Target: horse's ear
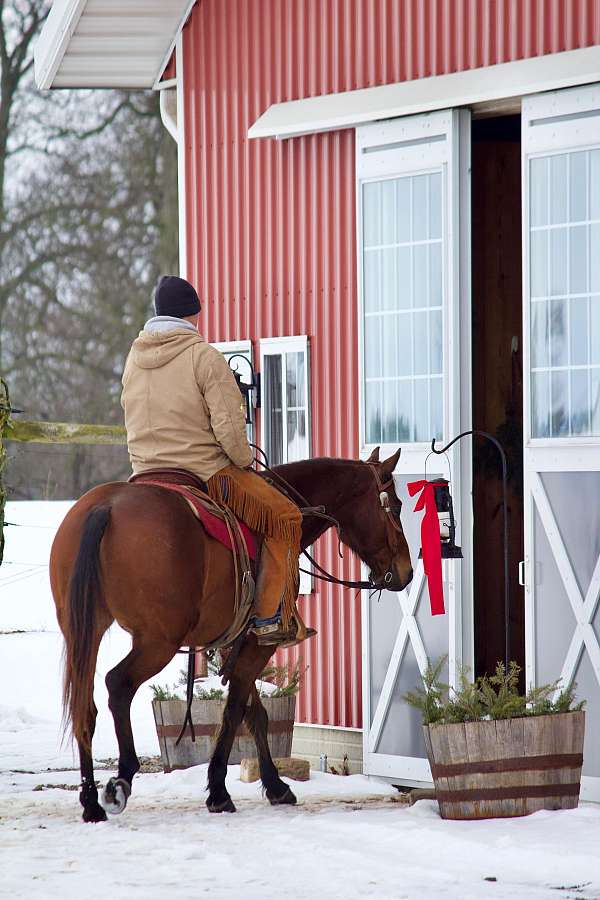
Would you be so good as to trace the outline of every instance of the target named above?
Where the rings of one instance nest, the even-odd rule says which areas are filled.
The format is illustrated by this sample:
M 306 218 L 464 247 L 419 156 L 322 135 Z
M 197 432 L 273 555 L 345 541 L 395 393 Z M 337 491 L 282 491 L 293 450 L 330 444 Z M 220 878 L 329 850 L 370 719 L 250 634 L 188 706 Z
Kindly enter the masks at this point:
M 369 463 L 378 463 L 380 462 L 379 458 L 379 454 L 380 448 L 378 445 L 372 452 L 367 461 Z
M 401 447 L 393 455 L 386 460 L 381 463 L 381 468 L 382 472 L 389 477 L 393 474 L 401 454 Z

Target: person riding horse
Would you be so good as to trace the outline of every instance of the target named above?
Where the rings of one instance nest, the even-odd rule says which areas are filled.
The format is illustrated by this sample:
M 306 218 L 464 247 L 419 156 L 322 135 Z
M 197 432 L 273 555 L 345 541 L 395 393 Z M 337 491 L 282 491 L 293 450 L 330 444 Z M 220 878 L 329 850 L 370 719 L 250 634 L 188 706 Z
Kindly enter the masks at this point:
M 307 630 L 296 612 L 299 578 L 299 560 L 302 520 L 299 508 L 252 470 L 253 453 L 246 436 L 244 405 L 232 371 L 221 353 L 205 341 L 198 331 L 200 302 L 194 287 L 186 280 L 173 276 L 163 276 L 156 287 L 154 297 L 155 317 L 149 319 L 133 343 L 124 368 L 121 402 L 124 411 L 128 450 L 134 475 L 154 469 L 186 469 L 207 484 L 208 492 L 213 499 L 225 504 L 251 529 L 263 538 L 256 589 L 253 629 L 259 644 L 289 646 L 315 634 L 313 629 Z

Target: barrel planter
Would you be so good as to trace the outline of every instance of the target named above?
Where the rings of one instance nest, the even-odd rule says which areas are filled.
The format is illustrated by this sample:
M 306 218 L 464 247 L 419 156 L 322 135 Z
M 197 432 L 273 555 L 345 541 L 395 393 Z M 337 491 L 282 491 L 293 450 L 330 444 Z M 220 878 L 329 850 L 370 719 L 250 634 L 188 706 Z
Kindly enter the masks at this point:
M 153 700 L 153 710 L 164 772 L 169 772 L 175 769 L 183 769 L 207 762 L 212 755 L 221 723 L 226 700 L 214 700 L 194 699 L 192 706 L 192 720 L 194 725 L 195 741 L 191 738 L 189 726 L 177 747 L 176 743 L 185 718 L 186 702 L 182 700 Z M 273 757 L 290 757 L 291 753 L 296 697 L 292 695 L 276 698 L 265 697 L 261 699 L 269 717 L 268 732 L 268 743 Z M 243 722 L 238 729 L 229 760 L 229 764 L 239 764 L 242 758 L 256 757 L 255 742 Z
M 579 711 L 566 713 L 518 718 L 423 726 L 424 738 L 442 819 L 472 819 L 525 816 L 542 809 L 556 810 L 576 808 L 578 804 L 583 753 L 585 712 Z

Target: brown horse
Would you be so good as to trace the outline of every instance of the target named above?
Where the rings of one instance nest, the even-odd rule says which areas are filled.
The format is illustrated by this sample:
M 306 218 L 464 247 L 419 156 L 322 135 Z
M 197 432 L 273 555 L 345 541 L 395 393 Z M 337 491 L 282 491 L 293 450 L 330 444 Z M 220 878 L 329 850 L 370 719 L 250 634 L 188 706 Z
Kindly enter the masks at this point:
M 220 637 L 233 619 L 234 570 L 230 551 L 207 535 L 182 498 L 159 486 L 113 482 L 92 489 L 73 506 L 58 530 L 51 552 L 50 575 L 59 624 L 65 639 L 64 713 L 78 744 L 82 781 L 80 797 L 84 821 L 98 822 L 124 809 L 138 765 L 130 719 L 130 705 L 139 686 L 160 671 L 182 646 L 203 646 Z M 370 568 L 372 583 L 395 591 L 403 589 L 413 577 L 409 553 L 399 521 L 400 506 L 391 477 L 401 451 L 380 464 L 377 449 L 367 463 L 323 458 L 279 466 L 277 472 L 313 506 L 321 506 L 339 523 L 341 540 Z M 244 718 L 256 742 L 262 782 L 271 804 L 295 803 L 293 792 L 278 776 L 267 745 L 267 716 L 254 684 L 276 647 L 261 647 L 249 633 L 230 676 L 228 699 L 215 751 L 209 765 L 207 806 L 211 812 L 236 811 L 225 786 L 228 757 L 238 727 Z M 132 635 L 132 650 L 105 678 L 119 747 L 118 777 L 108 780 L 100 806 L 94 776 L 91 746 L 97 712 L 92 695 L 97 655 L 102 636 L 114 620 Z M 331 526 L 321 518 L 306 518 L 303 525 L 302 547 L 307 548 Z

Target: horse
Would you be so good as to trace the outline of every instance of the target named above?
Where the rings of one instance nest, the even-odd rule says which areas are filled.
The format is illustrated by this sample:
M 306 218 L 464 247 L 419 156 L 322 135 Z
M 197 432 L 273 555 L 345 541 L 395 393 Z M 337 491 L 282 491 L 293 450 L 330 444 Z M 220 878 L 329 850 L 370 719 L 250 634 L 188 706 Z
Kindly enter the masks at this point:
M 235 572 L 231 551 L 208 535 L 181 497 L 163 487 L 141 483 L 113 482 L 94 487 L 76 502 L 63 521 L 53 543 L 50 560 L 50 579 L 58 620 L 65 642 L 63 717 L 78 746 L 81 776 L 80 800 L 84 822 L 98 822 L 123 811 L 131 793 L 133 777 L 139 769 L 130 720 L 130 706 L 137 689 L 166 666 L 182 646 L 203 647 L 217 640 L 229 627 L 234 612 Z M 367 461 L 320 458 L 280 465 L 273 471 L 306 499 L 309 507 L 321 507 L 338 523 L 340 540 L 369 567 L 371 586 L 400 592 L 413 578 L 410 555 L 400 522 L 401 503 L 394 490 L 392 475 L 401 451 L 380 463 L 378 447 Z M 229 693 L 215 749 L 209 764 L 206 806 L 210 812 L 236 811 L 225 785 L 228 758 L 238 727 L 244 719 L 256 743 L 260 775 L 266 796 L 272 805 L 296 803 L 295 794 L 278 775 L 267 744 L 268 717 L 254 684 L 277 647 L 260 646 L 249 630 L 229 675 Z M 132 650 L 105 677 L 119 750 L 118 775 L 108 780 L 100 803 L 94 777 L 92 743 L 97 713 L 93 692 L 97 656 L 102 636 L 115 620 L 132 636 Z M 332 525 L 331 519 L 310 516 L 303 520 L 302 549 L 309 547 Z

